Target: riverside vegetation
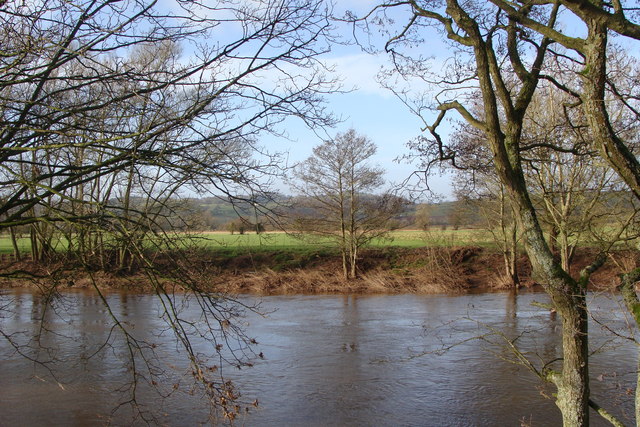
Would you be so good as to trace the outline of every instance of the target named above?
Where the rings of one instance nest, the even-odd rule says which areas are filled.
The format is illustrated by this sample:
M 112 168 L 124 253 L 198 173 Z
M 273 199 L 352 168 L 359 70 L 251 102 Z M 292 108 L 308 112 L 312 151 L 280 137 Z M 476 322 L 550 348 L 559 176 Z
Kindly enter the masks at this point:
M 359 265 L 361 274 L 355 279 L 345 279 L 341 273 L 339 250 L 326 239 L 308 236 L 298 236 L 280 232 L 233 234 L 222 232 L 192 233 L 182 235 L 184 248 L 168 251 L 148 250 L 148 256 L 154 260 L 154 268 L 161 272 L 164 285 L 179 289 L 181 281 L 173 281 L 169 273 L 180 259 L 188 260 L 189 268 L 203 280 L 198 285 L 208 291 L 228 293 L 279 294 L 312 293 L 451 293 L 513 289 L 513 285 L 505 276 L 502 256 L 487 230 L 470 229 L 399 230 L 393 231 L 385 238 L 375 239 L 361 254 Z M 119 270 L 95 266 L 87 273 L 66 256 L 66 242 L 58 241 L 56 256 L 46 263 L 32 261 L 27 255 L 17 262 L 13 254 L 13 246 L 6 236 L 0 239 L 3 270 L 21 271 L 21 278 L 4 279 L 0 284 L 5 287 L 39 286 L 40 279 L 50 275 L 63 288 L 79 288 L 97 286 L 104 288 L 151 291 L 153 286 L 141 265 Z M 611 261 L 591 278 L 592 289 L 614 289 L 625 266 L 636 262 L 636 252 L 621 249 L 611 255 Z M 517 259 L 521 280 L 520 286 L 530 288 L 539 286 L 531 273 L 530 263 L 523 251 Z M 581 246 L 577 252 L 573 269 L 576 275 L 585 265 L 596 249 Z M 28 254 L 30 247 L 28 238 L 17 240 L 21 253 Z

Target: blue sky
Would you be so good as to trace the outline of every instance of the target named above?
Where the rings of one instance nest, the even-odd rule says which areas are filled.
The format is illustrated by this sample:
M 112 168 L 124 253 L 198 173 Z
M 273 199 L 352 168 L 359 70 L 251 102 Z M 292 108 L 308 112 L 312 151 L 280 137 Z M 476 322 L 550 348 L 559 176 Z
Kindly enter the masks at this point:
M 376 78 L 381 68 L 389 65 L 387 54 L 374 55 L 364 52 L 358 45 L 336 45 L 322 58 L 328 66 L 335 68 L 336 76 L 342 79 L 343 88 L 350 93 L 334 93 L 326 96 L 328 110 L 343 120 L 336 128 L 328 130 L 328 137 L 351 128 L 372 140 L 378 147 L 378 152 L 371 162 L 386 169 L 386 180 L 397 185 L 406 180 L 420 166 L 397 160 L 411 153 L 406 144 L 413 139 L 423 134 L 422 128 L 424 124 L 420 118 L 413 115 L 407 107 L 388 90 L 381 86 Z M 287 119 L 280 130 L 288 133 L 288 139 L 265 135 L 259 142 L 269 152 L 286 152 L 289 167 L 311 155 L 313 147 L 322 143 L 322 137 L 305 127 L 300 120 Z M 424 34 L 424 40 L 411 51 L 412 56 L 418 52 L 434 57 L 430 65 L 434 71 L 439 72 L 447 66 L 447 59 L 453 56 L 449 47 L 435 31 L 433 35 Z M 337 3 L 335 12 L 339 17 L 347 10 L 354 11 L 358 16 L 362 16 L 379 2 L 375 0 L 345 0 Z M 451 177 L 433 176 L 429 180 L 429 188 L 444 199 L 452 199 Z M 580 35 L 584 30 L 566 12 L 563 16 L 563 23 L 569 33 Z M 437 90 L 419 81 L 412 81 L 407 84 L 413 92 L 431 91 L 431 97 L 435 96 Z M 400 9 L 393 11 L 397 31 L 407 21 Z M 455 92 L 440 93 L 440 101 L 458 98 L 464 92 L 464 88 Z M 374 29 L 376 48 L 381 49 L 389 36 L 377 34 Z M 451 123 L 443 123 L 439 131 L 445 140 Z M 346 38 L 350 33 L 350 27 L 337 30 Z M 229 35 L 225 26 L 219 29 L 220 38 Z M 281 184 L 275 189 L 285 192 L 289 192 L 285 185 Z M 430 117 L 423 117 L 431 124 L 435 118 L 433 112 Z M 176 0 L 162 0 L 169 6 Z
M 403 182 L 417 169 L 417 165 L 396 161 L 401 157 L 408 154 L 407 142 L 421 134 L 422 121 L 410 112 L 408 108 L 388 90 L 383 88 L 375 79 L 382 66 L 387 65 L 388 55 L 372 55 L 364 52 L 358 45 L 333 45 L 330 52 L 320 59 L 326 62 L 327 66 L 335 68 L 336 76 L 342 80 L 342 87 L 350 92 L 327 95 L 327 110 L 343 120 L 336 128 L 327 130 L 330 138 L 353 127 L 358 134 L 365 135 L 378 146 L 378 153 L 370 160 L 373 164 L 384 168 L 389 186 Z M 292 118 L 286 120 L 279 131 L 286 131 L 288 138 L 277 138 L 271 135 L 263 135 L 259 142 L 268 152 L 286 153 L 289 167 L 311 155 L 313 147 L 322 143 L 323 139 L 303 124 L 301 120 Z M 335 16 L 342 16 L 348 10 L 362 16 L 379 2 L 375 0 L 345 0 L 336 3 Z M 450 197 L 451 190 L 448 178 L 436 176 L 430 179 L 430 188 L 443 197 Z M 226 37 L 233 37 L 237 28 L 231 24 L 220 26 L 215 34 L 222 40 Z M 161 0 L 161 6 L 180 14 L 181 9 L 177 7 L 174 0 Z M 428 41 L 427 49 L 434 49 L 441 45 L 437 36 Z M 352 28 L 346 26 L 338 30 L 345 38 L 349 37 Z M 285 193 L 291 192 L 285 184 L 277 184 L 276 189 Z M 382 47 L 387 38 L 377 35 L 377 47 Z M 188 46 L 183 46 L 188 56 L 190 50 Z M 216 9 L 216 14 L 224 13 Z M 400 17 L 399 22 L 405 21 Z
M 397 160 L 402 156 L 411 153 L 405 144 L 422 133 L 421 129 L 422 121 L 410 112 L 406 106 L 389 91 L 377 86 L 374 76 L 375 70 L 363 75 L 362 70 L 345 68 L 340 71 L 345 74 L 345 82 L 358 78 L 361 82 L 356 89 L 349 93 L 331 95 L 327 97 L 328 109 L 343 120 L 335 129 L 329 129 L 331 136 L 351 128 L 355 129 L 358 134 L 365 135 L 378 146 L 378 153 L 370 160 L 373 164 L 383 167 L 386 171 L 386 180 L 397 184 L 407 179 L 416 170 L 417 165 Z M 285 139 L 269 141 L 270 148 L 287 151 L 290 164 L 303 160 L 312 153 L 312 148 L 322 142 L 321 138 L 300 124 L 289 122 L 287 130 L 293 142 Z M 444 196 L 450 196 L 450 180 L 445 177 L 433 176 L 430 180 L 430 185 L 434 191 Z
M 423 133 L 421 129 L 424 125 L 420 119 L 410 112 L 408 108 L 387 89 L 383 88 L 377 81 L 376 77 L 381 68 L 388 65 L 387 55 L 372 55 L 363 51 L 359 46 L 335 46 L 330 54 L 323 58 L 327 63 L 335 68 L 337 75 L 341 78 L 344 89 L 353 89 L 348 93 L 338 93 L 327 96 L 328 110 L 343 119 L 335 129 L 328 130 L 331 135 L 353 128 L 360 134 L 365 135 L 377 145 L 378 151 L 372 160 L 373 164 L 383 167 L 386 171 L 386 178 L 389 183 L 399 184 L 411 176 L 418 166 L 397 159 L 410 153 L 406 143 Z M 285 140 L 269 141 L 269 148 L 288 151 L 290 163 L 300 161 L 311 155 L 313 147 L 321 143 L 322 139 L 302 126 L 288 121 L 287 131 L 294 142 Z M 451 198 L 450 177 L 432 176 L 429 182 L 430 188 L 437 194 L 446 198 Z M 361 12 L 370 7 L 376 2 L 367 0 L 351 0 L 347 2 L 340 2 L 340 7 Z

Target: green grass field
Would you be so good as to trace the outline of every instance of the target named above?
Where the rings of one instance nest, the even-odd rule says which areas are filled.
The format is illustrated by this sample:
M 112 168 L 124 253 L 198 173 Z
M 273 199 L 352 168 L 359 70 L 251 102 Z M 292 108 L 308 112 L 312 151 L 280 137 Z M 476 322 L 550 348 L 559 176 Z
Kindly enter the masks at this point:
M 195 244 L 208 249 L 236 253 L 240 253 L 247 250 L 256 251 L 271 251 L 275 250 L 304 251 L 321 249 L 333 246 L 330 239 L 311 236 L 300 238 L 281 232 L 269 232 L 258 235 L 252 233 L 241 235 L 224 232 L 193 234 Z M 370 246 L 375 247 L 406 247 L 410 248 L 426 246 L 458 246 L 469 245 L 492 246 L 491 238 L 486 231 L 473 229 L 461 229 L 459 230 L 432 230 L 427 232 L 412 230 L 400 230 L 389 233 L 389 238 L 373 240 Z M 0 239 L 0 253 L 12 253 L 13 249 L 9 236 L 3 235 Z M 22 252 L 28 252 L 30 248 L 29 238 L 20 238 L 18 244 Z
M 13 253 L 13 247 L 10 238 L 3 234 L 0 238 L 0 254 Z M 18 246 L 21 252 L 28 252 L 30 249 L 30 242 L 28 238 L 23 238 L 18 240 Z
M 331 239 L 314 236 L 306 236 L 298 237 L 284 233 L 276 233 L 233 235 L 226 233 L 207 233 L 194 236 L 201 242 L 204 247 L 215 249 L 240 249 L 263 250 L 299 250 L 323 248 L 333 246 Z M 412 230 L 399 230 L 390 233 L 388 238 L 376 239 L 369 246 L 376 247 L 406 247 L 410 248 L 426 246 L 442 246 L 473 245 L 488 246 L 492 245 L 490 235 L 482 230 L 467 229 L 463 230 L 435 230 L 427 232 Z

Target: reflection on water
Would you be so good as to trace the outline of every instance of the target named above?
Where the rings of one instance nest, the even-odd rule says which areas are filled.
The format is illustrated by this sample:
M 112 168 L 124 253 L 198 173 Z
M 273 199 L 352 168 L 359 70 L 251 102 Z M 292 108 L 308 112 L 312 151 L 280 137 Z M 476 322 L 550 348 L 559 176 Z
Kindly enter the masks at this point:
M 514 339 L 537 365 L 558 357 L 560 323 L 547 312 L 531 305 L 532 300 L 546 301 L 544 294 L 482 294 L 459 296 L 283 296 L 263 298 L 261 308 L 267 317 L 250 314 L 245 320 L 249 336 L 256 337 L 259 342 L 253 368 L 226 372 L 236 383 L 247 402 L 257 398 L 260 406 L 238 421 L 247 425 L 379 425 L 519 425 L 523 420 L 534 425 L 559 425 L 560 416 L 552 401 L 543 397 L 551 393 L 532 374 L 506 360 L 512 357 L 499 343 L 503 337 Z M 53 372 L 18 355 L 5 338 L 0 343 L 0 374 L 3 386 L 0 402 L 0 425 L 98 425 L 106 423 L 127 390 L 116 390 L 131 379 L 131 370 L 125 361 L 126 345 L 113 337 L 106 310 L 98 296 L 72 292 L 57 302 L 58 308 L 45 310 L 39 297 L 29 292 L 5 292 L 0 299 L 0 330 L 16 342 L 32 344 L 28 356 L 52 362 Z M 177 390 L 166 400 L 153 393 L 148 385 L 140 384 L 140 398 L 158 418 L 153 422 L 171 425 L 194 425 L 207 421 L 207 408 L 201 395 L 191 395 L 187 370 L 151 296 L 111 293 L 108 298 L 112 311 L 129 325 L 136 336 L 153 345 L 159 356 L 153 366 L 163 373 L 164 390 Z M 628 395 L 635 383 L 635 349 L 630 344 L 609 343 L 611 336 L 593 321 L 591 346 L 603 350 L 592 357 L 592 390 L 596 400 L 610 406 L 615 413 L 632 423 L 632 395 Z M 601 296 L 589 303 L 597 319 L 623 331 L 625 323 L 616 302 Z M 115 412 L 114 424 L 138 423 L 126 405 Z M 197 352 L 212 353 L 203 342 L 193 341 Z M 184 317 L 199 318 L 195 307 L 186 307 Z M 111 335 L 113 347 L 99 348 Z M 593 414 L 592 425 L 605 425 Z M 40 329 L 44 318 L 49 331 Z

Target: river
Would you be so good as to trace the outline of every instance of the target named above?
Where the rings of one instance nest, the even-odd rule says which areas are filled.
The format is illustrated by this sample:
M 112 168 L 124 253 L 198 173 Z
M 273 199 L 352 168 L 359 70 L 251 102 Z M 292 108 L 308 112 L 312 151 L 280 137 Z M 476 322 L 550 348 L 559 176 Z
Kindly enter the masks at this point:
M 537 366 L 558 357 L 560 320 L 530 303 L 548 301 L 543 293 L 488 293 L 457 296 L 386 295 L 382 296 L 274 296 L 259 298 L 261 315 L 249 312 L 241 321 L 248 335 L 258 341 L 250 358 L 254 367 L 224 370 L 248 403 L 257 399 L 257 407 L 236 419 L 236 425 L 263 426 L 429 426 L 560 425 L 560 414 L 552 401 L 544 396 L 554 392 L 523 367 L 509 362 L 514 357 L 506 348 L 502 337 L 513 339 Z M 2 381 L 0 416 L 1 426 L 143 424 L 143 420 L 128 405 L 118 406 L 126 398 L 132 370 L 126 361 L 127 349 L 111 328 L 108 313 L 99 297 L 89 292 L 64 293 L 56 302 L 57 310 L 44 311 L 38 294 L 19 290 L 0 293 L 0 330 L 23 348 L 24 356 L 17 353 L 6 338 L 0 338 L 0 377 Z M 111 292 L 106 296 L 111 309 L 137 338 L 151 343 L 159 359 L 151 361 L 172 394 L 165 398 L 155 395 L 140 376 L 139 393 L 143 414 L 153 424 L 176 425 L 196 425 L 209 423 L 205 400 L 190 388 L 184 357 L 159 313 L 157 301 L 153 296 Z M 591 359 L 592 395 L 595 399 L 630 424 L 633 420 L 632 393 L 635 383 L 636 347 L 622 339 L 614 339 L 608 328 L 624 332 L 629 330 L 616 297 L 595 294 L 589 300 L 594 319 L 591 324 L 591 347 L 596 352 Z M 195 304 L 184 304 L 182 317 L 198 319 L 199 309 Z M 194 351 L 211 354 L 207 342 L 193 338 Z M 53 361 L 51 371 L 27 358 Z M 258 298 L 242 297 L 241 302 L 253 305 Z M 592 413 L 592 425 L 606 425 Z M 38 335 L 44 318 L 47 330 Z M 113 345 L 100 347 L 108 339 Z M 36 344 L 31 337 L 41 336 Z

